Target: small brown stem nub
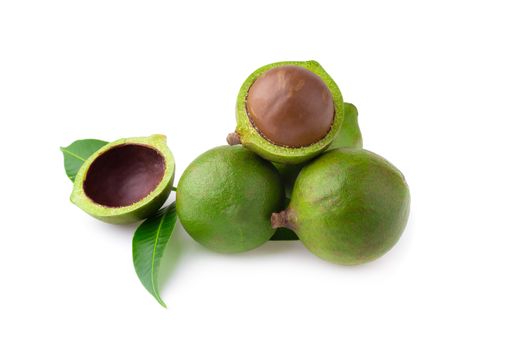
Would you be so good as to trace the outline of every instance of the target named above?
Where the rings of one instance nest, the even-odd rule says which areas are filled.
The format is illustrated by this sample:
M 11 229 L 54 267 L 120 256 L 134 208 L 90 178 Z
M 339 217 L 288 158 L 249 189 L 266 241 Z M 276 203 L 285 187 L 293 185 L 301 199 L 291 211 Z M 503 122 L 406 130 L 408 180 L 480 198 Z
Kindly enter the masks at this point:
M 241 144 L 241 140 L 239 134 L 235 132 L 233 133 L 228 134 L 227 139 L 227 143 L 230 145 L 236 145 Z
M 287 229 L 295 230 L 296 227 L 295 222 L 295 217 L 291 211 L 290 209 L 286 209 L 282 211 L 277 213 L 273 213 L 271 217 L 271 222 L 272 228 L 276 229 L 282 227 L 289 228 Z

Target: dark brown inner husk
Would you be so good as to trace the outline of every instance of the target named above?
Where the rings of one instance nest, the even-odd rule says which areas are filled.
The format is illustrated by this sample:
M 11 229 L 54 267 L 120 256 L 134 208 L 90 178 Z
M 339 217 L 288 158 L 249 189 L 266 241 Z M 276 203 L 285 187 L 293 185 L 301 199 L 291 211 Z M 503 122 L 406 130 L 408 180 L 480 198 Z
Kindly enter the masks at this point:
M 166 166 L 164 158 L 158 151 L 148 146 L 136 144 L 124 144 L 110 149 L 102 154 L 92 163 L 87 172 L 83 187 L 85 194 L 92 200 L 101 205 L 109 207 L 121 207 L 128 206 L 141 200 L 154 190 L 161 181 L 164 175 Z
M 335 111 L 333 99 L 331 92 L 325 83 L 318 75 L 303 67 L 290 65 L 272 68 L 256 79 L 250 88 L 246 100 L 246 111 L 253 125 L 264 138 L 277 145 L 295 148 L 304 147 L 318 142 L 327 135 L 333 124 Z

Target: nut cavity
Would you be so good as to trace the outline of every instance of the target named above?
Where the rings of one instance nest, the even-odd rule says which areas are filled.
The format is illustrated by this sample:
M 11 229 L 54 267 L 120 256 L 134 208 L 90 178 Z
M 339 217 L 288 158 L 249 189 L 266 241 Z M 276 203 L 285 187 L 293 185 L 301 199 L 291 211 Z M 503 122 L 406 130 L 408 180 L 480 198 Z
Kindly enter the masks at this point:
M 162 180 L 166 169 L 166 164 L 163 156 L 153 148 L 144 145 L 134 144 L 124 144 L 112 148 L 103 153 L 92 163 L 87 171 L 83 185 L 84 192 L 92 201 L 103 206 L 117 208 L 131 205 L 144 198 L 154 190 Z

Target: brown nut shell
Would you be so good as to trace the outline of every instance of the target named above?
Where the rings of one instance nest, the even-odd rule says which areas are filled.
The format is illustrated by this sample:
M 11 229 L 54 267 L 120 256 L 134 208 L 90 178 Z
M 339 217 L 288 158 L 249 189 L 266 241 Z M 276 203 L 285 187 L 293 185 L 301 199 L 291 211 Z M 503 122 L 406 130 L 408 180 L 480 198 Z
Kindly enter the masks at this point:
M 320 77 L 306 68 L 291 65 L 272 68 L 259 77 L 249 89 L 246 101 L 246 109 L 251 122 L 262 136 L 276 145 L 296 148 L 308 146 L 324 138 L 330 130 L 334 121 L 334 104 L 331 91 Z

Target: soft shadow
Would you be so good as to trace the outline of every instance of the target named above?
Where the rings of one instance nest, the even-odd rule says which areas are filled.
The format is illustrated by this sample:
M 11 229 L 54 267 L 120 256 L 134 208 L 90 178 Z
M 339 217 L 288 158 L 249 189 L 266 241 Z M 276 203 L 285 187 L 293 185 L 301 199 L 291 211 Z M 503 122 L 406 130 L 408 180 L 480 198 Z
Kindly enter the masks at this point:
M 290 253 L 291 251 L 298 250 L 304 248 L 300 241 L 286 241 L 269 241 L 257 248 L 241 254 L 238 254 L 238 256 L 253 257 L 257 257 L 275 255 L 286 253 Z
M 165 250 L 159 271 L 158 279 L 160 288 L 166 285 L 169 280 L 173 277 L 178 266 L 182 256 L 186 253 L 187 249 L 186 245 L 189 243 L 183 239 L 183 235 L 186 234 L 182 226 L 178 220 L 173 233 L 169 241 Z
M 112 224 L 101 221 L 92 217 L 84 219 L 90 221 L 85 223 L 91 227 L 95 232 L 99 232 L 102 234 L 107 234 L 107 232 L 115 233 L 117 235 L 126 235 L 132 237 L 135 231 L 140 223 L 123 224 Z
M 140 224 L 141 223 L 134 223 L 130 224 L 120 225 L 115 224 L 111 225 L 112 229 L 112 231 L 116 232 L 119 234 L 129 234 L 127 235 L 133 236 L 134 233 Z

